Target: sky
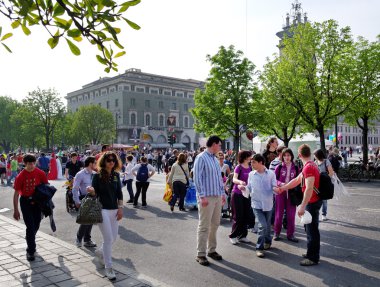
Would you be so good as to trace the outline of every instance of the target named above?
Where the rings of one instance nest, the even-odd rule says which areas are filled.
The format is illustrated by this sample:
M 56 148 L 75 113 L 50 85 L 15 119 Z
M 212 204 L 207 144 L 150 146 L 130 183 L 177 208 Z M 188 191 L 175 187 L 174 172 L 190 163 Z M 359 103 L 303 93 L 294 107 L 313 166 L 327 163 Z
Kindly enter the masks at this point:
M 33 27 L 31 36 L 26 36 L 18 29 L 13 31 L 8 20 L 0 15 L 0 24 L 3 28 L 3 33 L 12 32 L 15 34 L 5 42 L 12 50 L 11 54 L 0 46 L 0 96 L 9 96 L 20 101 L 38 87 L 42 89 L 54 88 L 63 99 L 69 92 L 81 89 L 85 85 L 102 77 L 111 77 L 122 73 L 131 68 L 136 68 L 148 73 L 187 79 L 206 80 L 211 66 L 206 60 L 206 56 L 216 54 L 220 46 L 234 45 L 236 49 L 241 50 L 256 66 L 260 70 L 270 56 L 277 52 L 278 39 L 276 34 L 285 22 L 286 13 L 290 12 L 292 0 L 143 0 L 140 4 L 129 9 L 124 16 L 140 25 L 141 29 L 137 31 L 129 27 L 124 21 L 115 25 L 122 29 L 120 39 L 126 50 L 126 55 L 118 59 L 119 72 L 104 73 L 104 67 L 95 58 L 97 48 L 83 42 L 78 45 L 82 52 L 81 56 L 72 55 L 65 41 L 61 41 L 55 49 L 51 50 L 47 43 L 49 36 L 42 27 Z M 350 26 L 354 37 L 362 36 L 373 42 L 380 33 L 380 0 L 300 0 L 304 12 L 308 13 L 309 20 L 320 22 L 330 19 L 336 19 L 340 26 Z

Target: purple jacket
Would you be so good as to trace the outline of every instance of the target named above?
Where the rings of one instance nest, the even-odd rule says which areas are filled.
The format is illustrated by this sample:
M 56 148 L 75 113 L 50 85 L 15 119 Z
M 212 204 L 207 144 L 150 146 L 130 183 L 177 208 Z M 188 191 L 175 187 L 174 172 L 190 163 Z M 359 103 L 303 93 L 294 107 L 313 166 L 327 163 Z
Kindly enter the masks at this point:
M 285 163 L 284 162 L 278 165 L 277 166 L 275 170 L 276 180 L 277 178 L 278 183 L 285 183 L 287 175 L 287 168 Z M 290 176 L 289 181 L 297 177 L 300 171 L 298 169 L 298 174 L 296 167 L 294 163 L 293 162 L 290 171 Z

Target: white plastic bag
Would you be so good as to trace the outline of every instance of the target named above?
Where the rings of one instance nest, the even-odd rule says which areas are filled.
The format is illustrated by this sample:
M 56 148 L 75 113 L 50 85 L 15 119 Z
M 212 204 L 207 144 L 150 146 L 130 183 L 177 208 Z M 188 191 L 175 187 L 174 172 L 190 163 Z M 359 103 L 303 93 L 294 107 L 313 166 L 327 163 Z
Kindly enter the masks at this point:
M 348 192 L 345 187 L 341 181 L 337 176 L 334 172 L 334 174 L 332 178 L 331 177 L 332 182 L 334 185 L 334 197 L 335 199 L 339 199 L 339 197 L 346 196 L 350 196 Z
M 306 210 L 305 211 L 305 212 L 303 216 L 301 216 L 301 224 L 310 224 L 312 221 L 312 217 L 310 213 Z

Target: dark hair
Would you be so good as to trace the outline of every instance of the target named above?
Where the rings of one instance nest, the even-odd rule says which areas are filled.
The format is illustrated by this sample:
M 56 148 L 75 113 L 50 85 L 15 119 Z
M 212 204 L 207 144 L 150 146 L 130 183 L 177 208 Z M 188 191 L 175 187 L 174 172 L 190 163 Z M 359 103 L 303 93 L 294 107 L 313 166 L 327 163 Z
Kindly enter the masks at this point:
M 141 162 L 146 163 L 147 162 L 147 158 L 144 156 L 143 155 L 140 159 Z
M 206 145 L 209 149 L 214 143 L 218 144 L 223 140 L 219 139 L 221 138 L 215 135 L 211 136 L 210 136 L 207 141 Z
M 294 159 L 294 155 L 291 149 L 289 148 L 284 148 L 282 151 L 281 161 L 284 162 L 284 156 L 286 153 L 290 154 L 292 163 Z
M 45 156 L 45 153 L 41 152 L 40 156 Z
M 102 152 L 107 150 L 107 149 L 109 145 L 102 145 L 102 149 L 101 150 Z
M 173 156 L 174 155 L 178 154 L 178 150 L 176 149 L 175 148 L 172 152 Z
M 306 144 L 301 144 L 303 145 L 299 146 L 298 151 L 303 157 L 308 158 L 311 156 L 311 151 L 310 147 Z
M 288 147 L 286 147 L 282 145 L 278 147 L 277 147 L 276 151 L 279 155 L 279 153 L 283 153 L 283 150 L 287 148 Z
M 269 150 L 271 142 L 272 143 L 276 140 L 278 139 L 275 137 L 270 137 L 267 142 L 266 149 L 268 152 Z
M 96 160 L 95 157 L 91 156 L 89 156 L 85 159 L 84 166 L 87 167 L 90 165 L 88 164 L 95 163 Z
M 133 160 L 133 156 L 132 155 L 128 155 L 127 158 L 128 161 L 132 161 Z
M 70 156 L 71 158 L 79 155 L 75 152 L 71 153 Z
M 323 150 L 322 149 L 318 149 L 314 151 L 314 156 L 320 161 L 324 161 L 322 160 L 326 159 L 326 156 Z
M 103 153 L 99 160 L 98 159 L 97 167 L 102 181 L 107 181 L 109 177 L 109 175 L 106 169 L 106 162 L 108 158 L 113 157 L 114 157 L 115 161 L 115 163 L 111 172 L 118 171 L 121 169 L 122 165 L 122 164 L 118 156 L 115 152 L 111 151 L 106 151 L 108 152 Z
M 23 156 L 23 161 L 25 164 L 30 162 L 31 163 L 37 162 L 36 161 L 36 157 L 33 155 L 31 154 L 27 154 Z
M 248 158 L 252 156 L 252 152 L 250 151 L 245 150 L 241 150 L 240 152 L 239 150 L 238 156 L 238 160 L 239 164 L 241 164 Z
M 257 162 L 261 162 L 264 166 L 265 164 L 265 158 L 260 154 L 257 154 L 253 155 L 252 159 L 256 161 Z

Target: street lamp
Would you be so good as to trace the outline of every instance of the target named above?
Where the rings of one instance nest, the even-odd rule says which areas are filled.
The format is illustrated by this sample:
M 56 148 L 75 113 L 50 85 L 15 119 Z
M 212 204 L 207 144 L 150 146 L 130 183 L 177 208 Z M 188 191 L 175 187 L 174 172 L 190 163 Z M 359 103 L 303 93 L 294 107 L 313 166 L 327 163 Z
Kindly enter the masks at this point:
M 118 143 L 118 120 L 120 117 L 118 110 L 116 113 L 115 111 L 115 123 L 116 137 L 115 142 Z

